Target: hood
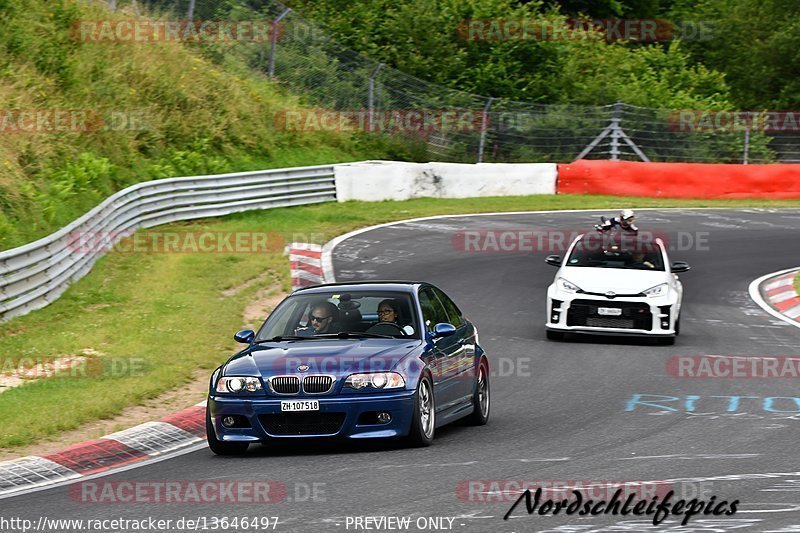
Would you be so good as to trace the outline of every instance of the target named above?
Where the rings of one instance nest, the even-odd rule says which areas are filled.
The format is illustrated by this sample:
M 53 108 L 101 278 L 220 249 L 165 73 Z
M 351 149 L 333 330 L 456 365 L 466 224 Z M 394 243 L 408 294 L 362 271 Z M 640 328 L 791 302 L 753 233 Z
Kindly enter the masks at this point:
M 629 269 L 574 267 L 565 267 L 560 270 L 558 275 L 576 285 L 586 292 L 595 292 L 602 293 L 612 291 L 621 294 L 630 294 L 637 293 L 663 283 L 669 282 L 670 274 L 664 271 L 654 271 Z
M 329 374 L 337 376 L 364 371 L 379 371 L 391 369 L 402 359 L 423 343 L 419 340 L 387 339 L 372 339 L 350 340 L 333 339 L 323 340 L 288 341 L 258 345 L 229 361 L 224 370 L 225 375 L 259 375 L 263 377 L 285 374 L 296 374 L 300 365 L 308 366 L 307 374 Z

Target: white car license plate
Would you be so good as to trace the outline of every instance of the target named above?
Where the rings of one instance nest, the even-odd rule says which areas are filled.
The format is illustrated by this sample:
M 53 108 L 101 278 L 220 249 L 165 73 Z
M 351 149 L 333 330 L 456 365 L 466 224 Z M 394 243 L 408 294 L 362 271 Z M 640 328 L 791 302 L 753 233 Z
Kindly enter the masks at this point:
M 598 314 L 605 316 L 621 316 L 622 312 L 622 308 L 616 308 L 598 307 Z
M 297 400 L 299 401 L 282 400 L 281 403 L 281 412 L 292 411 L 319 411 L 319 400 L 305 401 Z

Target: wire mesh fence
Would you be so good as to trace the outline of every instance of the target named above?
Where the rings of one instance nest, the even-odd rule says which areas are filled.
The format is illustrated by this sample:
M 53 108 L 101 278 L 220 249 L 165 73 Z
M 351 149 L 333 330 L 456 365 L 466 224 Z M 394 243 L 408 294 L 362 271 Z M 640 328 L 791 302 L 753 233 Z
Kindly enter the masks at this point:
M 269 38 L 226 43 L 204 42 L 199 45 L 208 56 L 216 59 L 232 53 L 290 90 L 301 95 L 304 108 L 276 116 L 275 127 L 300 130 L 356 130 L 384 136 L 403 143 L 417 159 L 457 162 L 569 162 L 578 158 L 678 162 L 753 163 L 800 162 L 800 125 L 786 120 L 786 114 L 721 113 L 636 107 L 621 102 L 603 106 L 547 105 L 485 97 L 434 84 L 389 67 L 336 43 L 320 24 L 309 21 L 276 0 L 100 0 L 113 9 L 142 16 L 170 17 L 193 21 L 195 28 L 204 21 L 270 21 Z

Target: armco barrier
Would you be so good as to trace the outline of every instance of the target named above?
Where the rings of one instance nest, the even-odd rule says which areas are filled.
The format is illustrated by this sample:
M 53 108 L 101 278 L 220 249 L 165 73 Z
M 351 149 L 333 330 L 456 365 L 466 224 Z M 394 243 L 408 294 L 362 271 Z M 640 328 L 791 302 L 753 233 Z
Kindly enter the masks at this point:
M 467 198 L 471 197 L 546 194 L 555 194 L 557 166 L 551 163 L 510 163 L 467 164 L 449 163 L 413 163 L 386 161 L 368 161 L 356 163 L 337 165 L 335 169 L 337 197 L 338 201 L 357 200 L 367 201 L 398 200 L 426 197 L 441 198 Z
M 82 250 L 70 245 L 70 237 L 77 233 L 96 232 L 111 235 L 180 220 L 217 216 L 254 209 L 263 209 L 335 201 L 334 166 L 325 165 L 219 175 L 158 180 L 140 183 L 118 192 L 69 225 L 46 237 L 18 248 L 0 252 L 0 320 L 6 320 L 45 306 L 60 296 L 71 283 L 85 275 L 104 251 L 100 249 Z
M 788 164 L 760 165 L 708 164 L 686 163 L 651 163 L 591 160 L 580 160 L 574 163 L 558 165 L 558 193 L 680 198 L 770 198 L 777 199 L 800 198 L 800 165 Z

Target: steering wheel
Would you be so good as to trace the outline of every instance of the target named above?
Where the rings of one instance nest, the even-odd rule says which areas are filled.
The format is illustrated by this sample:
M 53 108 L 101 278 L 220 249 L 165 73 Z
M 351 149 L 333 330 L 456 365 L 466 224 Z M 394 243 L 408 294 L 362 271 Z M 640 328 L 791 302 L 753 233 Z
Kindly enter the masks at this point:
M 366 332 L 369 333 L 374 328 L 381 328 L 389 326 L 397 329 L 398 332 L 404 336 L 406 336 L 406 333 L 401 326 L 394 322 L 379 322 L 368 328 Z

